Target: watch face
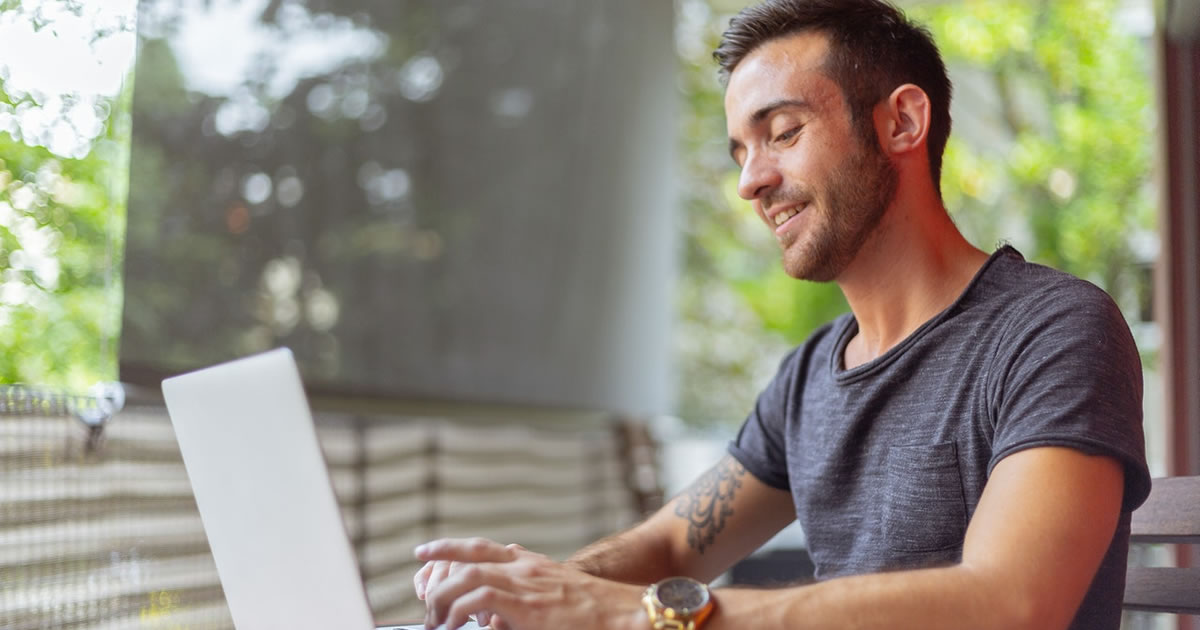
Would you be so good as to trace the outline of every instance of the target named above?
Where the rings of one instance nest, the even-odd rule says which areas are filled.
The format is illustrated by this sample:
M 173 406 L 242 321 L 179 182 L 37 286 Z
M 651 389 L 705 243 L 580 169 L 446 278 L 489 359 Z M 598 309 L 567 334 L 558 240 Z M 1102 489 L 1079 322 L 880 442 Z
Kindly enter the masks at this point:
M 709 595 L 708 589 L 701 583 L 688 578 L 677 577 L 669 579 L 659 583 L 656 590 L 656 594 L 659 601 L 664 607 L 674 609 L 681 612 L 698 610 L 708 603 Z

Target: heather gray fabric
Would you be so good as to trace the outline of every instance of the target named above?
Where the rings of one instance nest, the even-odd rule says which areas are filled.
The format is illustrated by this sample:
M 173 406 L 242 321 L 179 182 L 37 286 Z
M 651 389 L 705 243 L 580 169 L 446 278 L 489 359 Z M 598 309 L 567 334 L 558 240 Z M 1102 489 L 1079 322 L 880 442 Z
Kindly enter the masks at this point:
M 1102 566 L 1071 628 L 1093 630 L 1118 629 L 1128 544 L 1129 513 L 1144 500 L 1150 488 L 1141 423 L 1141 363 L 1129 329 L 1112 299 L 1092 284 L 1026 260 L 1009 246 L 995 252 L 956 302 L 881 357 L 848 371 L 841 362 L 846 344 L 858 329 L 849 313 L 822 328 L 784 359 L 777 374 L 761 396 L 728 451 L 762 482 L 791 492 L 820 579 L 854 574 L 952 564 L 960 560 L 964 534 L 992 468 L 1007 455 L 1033 447 L 1054 445 L 1115 457 L 1125 465 L 1124 514 Z

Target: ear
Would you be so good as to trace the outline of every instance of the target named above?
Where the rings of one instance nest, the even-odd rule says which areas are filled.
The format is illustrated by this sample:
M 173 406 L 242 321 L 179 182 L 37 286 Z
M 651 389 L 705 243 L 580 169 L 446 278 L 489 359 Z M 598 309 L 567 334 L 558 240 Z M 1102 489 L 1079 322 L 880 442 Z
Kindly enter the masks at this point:
M 886 154 L 895 155 L 921 150 L 925 147 L 930 124 L 931 108 L 928 96 L 921 88 L 913 84 L 905 84 L 896 88 L 887 99 L 879 104 L 875 111 L 876 125 L 881 146 Z

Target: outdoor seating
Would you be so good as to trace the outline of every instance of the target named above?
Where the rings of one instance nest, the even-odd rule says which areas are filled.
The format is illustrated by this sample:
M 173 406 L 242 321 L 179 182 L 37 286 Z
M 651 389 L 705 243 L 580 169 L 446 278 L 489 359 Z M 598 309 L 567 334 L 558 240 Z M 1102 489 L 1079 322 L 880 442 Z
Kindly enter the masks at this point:
M 1200 476 L 1154 479 L 1150 498 L 1133 514 L 1131 528 L 1131 543 L 1158 543 L 1200 545 Z M 1200 615 L 1200 566 L 1190 567 L 1128 567 L 1123 608 L 1132 610 Z

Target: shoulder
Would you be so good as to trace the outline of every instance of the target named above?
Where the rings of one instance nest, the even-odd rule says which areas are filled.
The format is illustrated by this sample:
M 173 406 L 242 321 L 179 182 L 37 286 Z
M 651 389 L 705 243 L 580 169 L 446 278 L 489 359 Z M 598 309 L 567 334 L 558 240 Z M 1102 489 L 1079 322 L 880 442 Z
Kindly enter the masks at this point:
M 1111 302 L 1111 298 L 1100 288 L 1092 283 L 1068 273 L 1042 264 L 1028 261 L 1016 250 L 1007 245 L 995 254 L 991 266 L 986 275 L 992 290 L 1009 293 L 1018 300 L 1041 300 L 1072 297 Z
M 1000 290 L 989 297 L 985 315 L 994 319 L 987 324 L 991 332 L 982 334 L 990 359 L 988 386 L 993 402 L 1000 404 L 1029 396 L 1029 387 L 1046 388 L 1048 396 L 1066 388 L 1084 388 L 1097 397 L 1118 391 L 1137 401 L 1141 401 L 1142 375 L 1141 358 L 1127 322 L 1112 298 L 1096 285 L 1052 268 L 1024 261 L 1014 250 L 991 280 Z
M 1020 285 L 1025 296 L 1024 302 L 1031 306 L 1056 304 L 1065 308 L 1070 306 L 1108 309 L 1117 307 L 1112 299 L 1103 289 L 1088 281 L 1059 270 L 1040 264 L 1024 261 L 1020 264 L 1024 277 Z
M 995 297 L 997 317 L 1003 319 L 1003 333 L 997 337 L 987 383 L 990 416 L 994 427 L 992 466 L 1012 452 L 1037 446 L 1067 446 L 1092 455 L 1111 455 L 1126 464 L 1126 510 L 1132 510 L 1144 497 L 1149 483 L 1142 432 L 1142 362 L 1126 320 L 1110 296 L 1094 284 L 1048 267 L 1022 261 L 1005 263 L 1006 290 Z
M 1047 335 L 1051 337 L 1111 338 L 1118 337 L 1132 345 L 1132 337 L 1127 323 L 1115 302 L 1104 290 L 1092 283 L 1062 271 L 1043 265 L 1026 261 L 1013 249 L 996 268 L 991 285 L 996 291 L 991 297 L 1000 318 L 1005 320 L 1007 332 L 1004 337 L 1008 342 L 1031 336 L 1044 339 Z

